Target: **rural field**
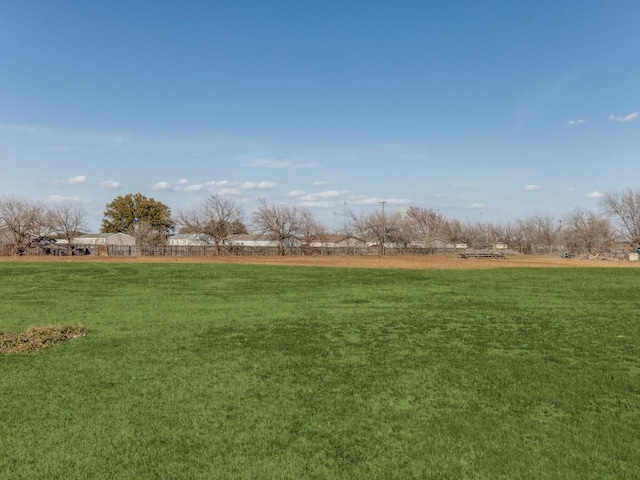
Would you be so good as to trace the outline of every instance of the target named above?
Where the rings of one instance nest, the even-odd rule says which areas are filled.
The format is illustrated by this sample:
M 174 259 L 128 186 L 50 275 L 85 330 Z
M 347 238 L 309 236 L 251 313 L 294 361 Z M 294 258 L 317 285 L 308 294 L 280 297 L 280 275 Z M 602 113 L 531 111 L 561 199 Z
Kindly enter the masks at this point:
M 406 479 L 410 478 L 473 479 L 640 479 L 640 272 L 638 262 L 522 257 L 500 260 L 441 257 L 305 257 L 139 258 L 5 258 L 0 261 L 0 332 L 20 332 L 37 325 L 83 325 L 87 335 L 31 353 L 0 353 L 0 479 Z

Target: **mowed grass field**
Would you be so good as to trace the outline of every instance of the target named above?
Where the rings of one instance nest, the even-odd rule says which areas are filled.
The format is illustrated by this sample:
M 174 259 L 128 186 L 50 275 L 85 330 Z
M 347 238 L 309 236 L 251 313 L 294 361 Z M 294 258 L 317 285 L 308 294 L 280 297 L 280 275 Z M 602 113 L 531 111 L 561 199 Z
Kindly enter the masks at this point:
M 0 331 L 25 329 L 35 325 L 82 323 L 88 335 L 33 354 L 0 355 L 0 479 L 398 479 L 421 478 L 458 479 L 640 479 L 640 272 L 636 269 L 511 268 L 468 271 L 368 269 L 208 264 L 36 263 L 0 263 Z

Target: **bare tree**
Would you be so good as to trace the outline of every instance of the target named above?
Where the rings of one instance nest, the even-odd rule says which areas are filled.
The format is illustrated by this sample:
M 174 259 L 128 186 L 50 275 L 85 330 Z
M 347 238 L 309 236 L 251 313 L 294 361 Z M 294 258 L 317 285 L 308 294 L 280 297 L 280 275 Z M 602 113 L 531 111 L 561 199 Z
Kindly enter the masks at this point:
M 151 222 L 146 220 L 139 220 L 130 225 L 129 229 L 127 230 L 128 234 L 135 238 L 136 245 L 157 246 L 166 244 L 168 233 L 160 230 Z
M 640 191 L 635 191 L 631 189 L 627 189 L 620 193 L 611 193 L 604 195 L 601 201 L 601 205 L 605 214 L 615 222 L 617 233 L 622 240 L 634 247 L 640 247 Z
M 50 224 L 52 232 L 64 238 L 67 242 L 69 253 L 73 248 L 73 240 L 78 234 L 87 229 L 86 211 L 81 207 L 77 205 L 61 205 L 48 210 L 47 215 L 48 223 Z
M 307 253 L 311 253 L 311 244 L 314 242 L 324 243 L 328 237 L 328 233 L 326 227 L 320 223 L 310 211 L 306 209 L 299 210 L 300 225 L 298 235 L 299 240 L 301 241 L 305 252 Z
M 551 216 L 542 216 L 538 215 L 531 218 L 535 232 L 534 237 L 534 243 L 548 253 L 552 253 L 555 245 L 557 245 L 559 237 L 560 229 L 555 219 Z
M 216 194 L 211 196 L 199 205 L 192 209 L 183 211 L 178 214 L 177 221 L 187 231 L 194 233 L 199 233 L 209 235 L 213 240 L 219 254 L 222 246 L 226 243 L 231 235 L 242 233 L 246 233 L 246 228 L 243 222 L 244 218 L 244 210 L 232 199 L 222 197 Z
M 357 240 L 362 243 L 365 247 L 372 238 L 367 223 L 367 217 L 362 213 L 358 214 L 351 210 L 347 214 L 347 228 L 348 236 Z
M 409 240 L 404 236 L 402 228 L 403 216 L 401 212 L 395 212 L 388 214 L 382 211 L 370 214 L 366 219 L 366 224 L 369 231 L 369 236 L 373 238 L 377 243 L 380 254 L 384 254 L 387 243 L 396 244 L 400 244 L 406 246 Z
M 278 253 L 285 256 L 285 248 L 292 245 L 295 239 L 299 237 L 301 228 L 303 221 L 300 213 L 296 207 L 288 206 L 269 206 L 265 199 L 260 200 L 261 206 L 253 214 L 253 221 L 255 226 L 261 234 L 269 238 L 278 242 Z
M 530 254 L 535 253 L 551 253 L 558 245 L 561 241 L 560 234 L 560 228 L 554 217 L 537 215 L 522 219 L 517 220 L 516 225 L 516 238 L 513 246 L 522 253 Z
M 479 237 L 479 232 L 476 226 L 468 223 L 464 224 L 456 219 L 447 221 L 445 229 L 445 239 L 454 243 L 463 243 L 468 246 L 472 246 L 476 244 Z
M 610 248 L 613 242 L 613 230 L 610 221 L 605 217 L 600 216 L 596 213 L 577 208 L 568 214 L 565 220 L 563 231 L 565 242 L 572 253 L 583 253 L 590 254 L 599 253 Z
M 385 244 L 392 243 L 397 243 L 402 244 L 405 242 L 403 234 L 403 216 L 401 212 L 394 212 L 386 215 L 383 211 L 379 211 L 366 215 L 362 213 L 358 214 L 352 211 L 348 212 L 349 222 L 349 228 L 352 237 L 361 242 L 365 247 L 369 242 L 373 242 L 377 245 L 379 254 L 384 254 Z
M 492 232 L 493 238 L 495 242 L 507 245 L 510 248 L 515 248 L 515 243 L 517 228 L 513 223 L 507 222 L 506 224 L 502 224 L 494 225 Z
M 376 212 L 367 216 L 365 220 L 365 224 L 368 232 L 368 236 L 373 239 L 378 247 L 378 253 L 382 255 L 384 252 L 385 244 L 390 237 L 388 229 L 388 220 L 383 212 Z
M 415 206 L 410 206 L 405 213 L 408 223 L 412 227 L 415 240 L 421 240 L 428 242 L 434 239 L 446 236 L 447 222 L 445 217 L 438 212 L 433 210 Z
M 48 229 L 45 217 L 45 209 L 38 203 L 25 200 L 13 197 L 8 197 L 0 200 L 0 226 L 6 228 L 10 233 L 14 254 L 23 254 L 31 238 L 40 236 L 47 233 Z

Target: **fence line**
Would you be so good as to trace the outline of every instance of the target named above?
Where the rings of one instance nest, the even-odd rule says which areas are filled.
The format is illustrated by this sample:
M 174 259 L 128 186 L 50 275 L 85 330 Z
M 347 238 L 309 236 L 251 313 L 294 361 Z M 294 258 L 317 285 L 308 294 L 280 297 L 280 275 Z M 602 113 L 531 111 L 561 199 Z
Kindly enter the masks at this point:
M 219 248 L 215 246 L 180 246 L 170 245 L 148 246 L 130 246 L 114 245 L 107 247 L 106 255 L 119 257 L 126 256 L 155 256 L 178 257 L 244 256 L 274 256 L 282 253 L 277 246 L 223 246 Z M 298 246 L 296 247 L 287 247 L 283 250 L 285 255 L 294 256 L 325 256 L 329 255 L 344 256 L 353 255 L 357 256 L 368 255 L 379 255 L 378 247 L 316 247 Z M 445 249 L 410 247 L 402 247 L 394 248 L 388 247 L 384 249 L 386 255 L 399 255 L 456 254 L 459 250 L 454 249 Z
M 203 257 L 226 256 L 275 256 L 281 253 L 277 246 L 219 246 L 178 246 L 174 245 L 140 246 L 111 245 L 109 246 L 95 246 L 87 247 L 85 254 L 94 255 L 120 257 L 158 256 L 169 257 Z M 380 254 L 378 247 L 354 246 L 344 247 L 322 246 L 317 247 L 301 246 L 284 248 L 284 254 L 290 256 L 364 256 L 369 255 L 376 256 Z M 463 250 L 452 248 L 432 248 L 409 246 L 411 247 L 385 247 L 384 255 L 456 255 L 462 253 L 485 252 L 489 249 L 470 249 Z M 52 251 L 37 247 L 24 247 L 21 252 L 17 253 L 13 245 L 0 244 L 0 256 L 12 256 L 16 255 L 29 256 L 68 255 L 69 251 L 63 248 Z M 613 258 L 627 259 L 629 250 L 621 245 L 600 254 Z M 549 249 L 538 248 L 526 253 L 535 255 L 556 254 L 562 249 Z M 507 250 L 506 254 L 515 252 Z M 582 253 L 573 252 L 576 256 Z

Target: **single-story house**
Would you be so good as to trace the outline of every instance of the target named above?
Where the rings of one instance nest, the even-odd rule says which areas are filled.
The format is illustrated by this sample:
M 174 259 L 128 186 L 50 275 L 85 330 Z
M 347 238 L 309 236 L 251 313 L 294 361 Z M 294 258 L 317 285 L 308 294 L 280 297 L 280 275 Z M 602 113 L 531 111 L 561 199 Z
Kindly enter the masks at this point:
M 360 240 L 342 235 L 327 235 L 324 239 L 320 240 L 314 240 L 310 242 L 310 246 L 314 248 L 360 248 L 364 245 Z
M 469 248 L 466 243 L 454 243 L 450 242 L 440 239 L 435 238 L 428 241 L 422 240 L 412 241 L 409 243 L 409 247 L 418 248 L 440 250 L 456 250 Z
M 94 233 L 92 234 L 87 234 L 74 238 L 72 243 L 75 245 L 102 245 L 107 246 L 111 245 L 118 246 L 135 246 L 135 238 L 130 235 L 122 233 Z
M 208 246 L 216 244 L 214 240 L 210 235 L 204 234 L 177 234 L 169 237 L 167 244 L 171 246 Z
M 233 246 L 260 247 L 278 247 L 280 243 L 276 240 L 269 239 L 261 235 L 255 234 L 241 234 L 232 236 L 229 240 L 229 244 Z

